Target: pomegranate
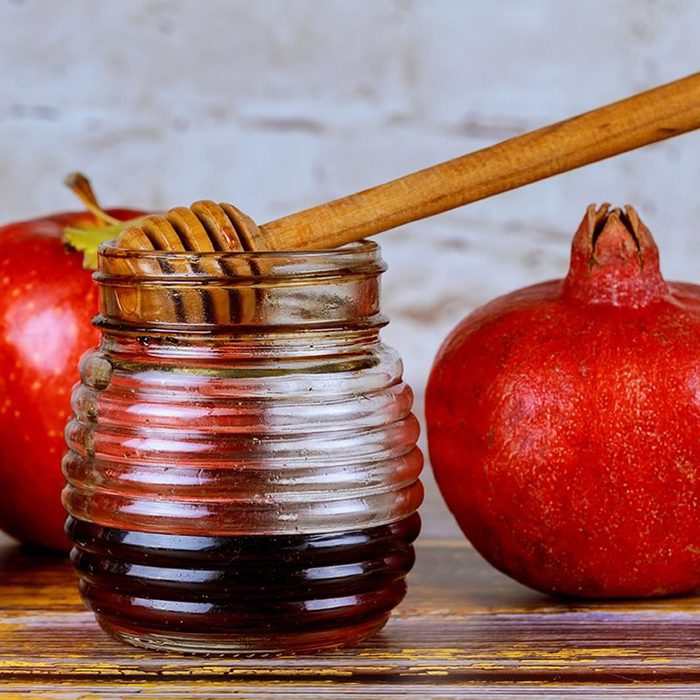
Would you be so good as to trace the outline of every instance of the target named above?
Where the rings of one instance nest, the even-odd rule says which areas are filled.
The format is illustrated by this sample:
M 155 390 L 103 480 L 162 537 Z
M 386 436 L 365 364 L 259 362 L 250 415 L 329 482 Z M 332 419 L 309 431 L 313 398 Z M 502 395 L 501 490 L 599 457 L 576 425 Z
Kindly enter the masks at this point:
M 426 397 L 429 450 L 437 481 L 452 513 L 477 550 L 495 567 L 526 585 L 547 593 L 581 597 L 646 597 L 689 592 L 700 585 L 700 286 L 665 281 L 660 273 L 658 250 L 650 233 L 630 206 L 623 210 L 590 206 L 573 240 L 570 269 L 566 278 L 537 284 L 499 298 L 474 311 L 457 326 L 441 347 L 431 372 Z

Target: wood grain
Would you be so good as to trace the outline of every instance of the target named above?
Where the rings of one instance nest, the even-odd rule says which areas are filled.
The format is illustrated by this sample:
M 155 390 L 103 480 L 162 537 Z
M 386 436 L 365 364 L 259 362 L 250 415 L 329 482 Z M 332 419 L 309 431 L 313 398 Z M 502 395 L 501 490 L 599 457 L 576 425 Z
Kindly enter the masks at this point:
M 290 250 L 312 248 L 330 248 L 424 218 L 649 144 L 700 128 L 700 72 L 687 77 L 566 120 L 533 131 L 470 154 L 465 155 L 357 193 L 263 224 L 255 242 L 258 250 Z
M 380 698 L 404 696 L 420 698 L 525 697 L 578 698 L 628 696 L 632 688 L 638 697 L 700 697 L 700 599 L 690 597 L 656 601 L 589 604 L 557 601 L 521 587 L 487 566 L 463 540 L 419 540 L 417 566 L 409 581 L 410 594 L 381 634 L 356 648 L 315 656 L 263 658 L 197 658 L 149 653 L 121 645 L 102 633 L 80 603 L 74 576 L 66 560 L 23 550 L 6 541 L 0 544 L 0 696 L 11 697 L 90 698 L 136 695 L 151 698 L 214 697 L 233 695 L 239 697 Z

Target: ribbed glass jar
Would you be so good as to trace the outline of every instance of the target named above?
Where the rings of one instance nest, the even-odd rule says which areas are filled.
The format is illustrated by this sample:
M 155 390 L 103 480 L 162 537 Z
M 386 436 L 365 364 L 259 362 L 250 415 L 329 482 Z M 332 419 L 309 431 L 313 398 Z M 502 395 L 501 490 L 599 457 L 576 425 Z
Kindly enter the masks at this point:
M 102 247 L 95 279 L 99 285 L 101 345 L 81 359 L 81 379 L 72 396 L 74 416 L 66 431 L 69 450 L 64 459 L 67 530 L 75 545 L 72 555 L 84 599 L 106 631 L 123 640 L 145 647 L 207 653 L 307 651 L 353 643 L 379 630 L 405 594 L 405 577 L 414 562 L 413 542 L 419 530 L 421 452 L 417 449 L 418 424 L 411 412 L 413 392 L 403 383 L 400 357 L 380 341 L 379 277 L 384 268 L 377 245 L 365 242 L 330 251 L 295 253 L 167 253 Z

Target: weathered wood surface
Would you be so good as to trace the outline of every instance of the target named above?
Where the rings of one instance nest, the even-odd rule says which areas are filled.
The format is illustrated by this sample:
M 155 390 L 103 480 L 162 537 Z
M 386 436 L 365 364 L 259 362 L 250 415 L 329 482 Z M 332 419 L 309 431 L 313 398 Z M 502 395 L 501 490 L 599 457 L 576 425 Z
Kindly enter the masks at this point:
M 4 540 L 0 541 L 0 697 L 82 698 L 140 696 L 150 698 L 215 697 L 223 695 L 304 698 L 348 697 L 379 698 L 398 696 L 423 698 L 520 697 L 580 698 L 607 697 L 700 697 L 700 598 L 688 598 L 632 603 L 588 604 L 558 602 L 521 587 L 491 569 L 461 540 L 431 540 L 419 541 L 417 566 L 410 579 L 410 593 L 382 634 L 356 648 L 317 656 L 277 658 L 204 659 L 142 652 L 112 641 L 97 628 L 90 614 L 83 609 L 76 591 L 75 579 L 67 561 L 23 550 Z

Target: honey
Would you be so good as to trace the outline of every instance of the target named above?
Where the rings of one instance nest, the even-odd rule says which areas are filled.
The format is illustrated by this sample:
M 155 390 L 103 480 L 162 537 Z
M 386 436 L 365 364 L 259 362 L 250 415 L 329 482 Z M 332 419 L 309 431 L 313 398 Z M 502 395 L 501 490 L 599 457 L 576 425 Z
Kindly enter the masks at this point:
M 167 649 L 213 652 L 235 650 L 237 644 L 241 651 L 308 651 L 355 642 L 374 633 L 384 625 L 392 609 L 403 599 L 406 587 L 405 577 L 414 563 L 413 542 L 420 528 L 419 516 L 415 514 L 394 524 L 334 534 L 226 537 L 153 534 L 107 528 L 70 518 L 66 529 L 77 545 L 72 558 L 82 580 L 81 592 L 103 626 L 124 641 Z

